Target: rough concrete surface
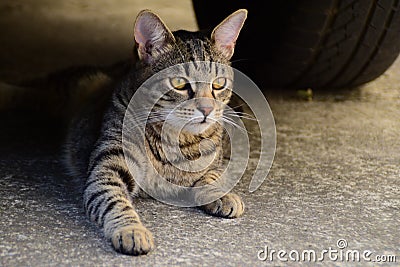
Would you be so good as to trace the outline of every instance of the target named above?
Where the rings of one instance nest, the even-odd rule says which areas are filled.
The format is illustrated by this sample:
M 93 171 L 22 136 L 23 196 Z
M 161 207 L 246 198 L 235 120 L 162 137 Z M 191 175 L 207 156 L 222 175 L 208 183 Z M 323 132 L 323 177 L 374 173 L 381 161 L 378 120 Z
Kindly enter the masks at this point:
M 147 256 L 133 257 L 117 254 L 103 238 L 99 230 L 86 219 L 80 201 L 80 196 L 63 173 L 60 161 L 60 131 L 55 123 L 22 114 L 1 114 L 0 149 L 0 266 L 223 266 L 312 265 L 306 261 L 279 261 L 276 254 L 262 262 L 257 258 L 266 256 L 261 250 L 286 250 L 286 260 L 290 252 L 316 251 L 318 259 L 324 250 L 337 250 L 339 256 L 349 251 L 372 251 L 367 256 L 373 260 L 380 255 L 396 255 L 397 265 L 400 261 L 400 80 L 400 60 L 383 75 L 369 84 L 353 90 L 314 92 L 313 101 L 301 100 L 295 93 L 270 90 L 265 92 L 276 121 L 277 147 L 275 159 L 268 177 L 259 189 L 253 193 L 248 193 L 249 177 L 245 175 L 235 190 L 243 197 L 247 210 L 242 218 L 231 220 L 210 217 L 194 209 L 173 207 L 151 200 L 139 200 L 136 206 L 143 221 L 155 236 L 156 249 Z M 196 29 L 194 15 L 189 1 L 117 1 L 60 1 L 40 0 L 33 2 L 20 0 L 0 2 L 0 80 L 12 82 L 74 64 L 106 64 L 125 57 L 130 52 L 131 28 L 134 17 L 140 9 L 150 8 L 158 12 L 172 28 Z M 331 260 L 326 252 L 324 261 L 312 264 L 329 266 L 344 265 L 371 266 L 377 263 Z M 337 242 L 341 239 L 347 240 L 347 247 L 339 250 Z M 255 127 L 254 121 L 248 127 Z

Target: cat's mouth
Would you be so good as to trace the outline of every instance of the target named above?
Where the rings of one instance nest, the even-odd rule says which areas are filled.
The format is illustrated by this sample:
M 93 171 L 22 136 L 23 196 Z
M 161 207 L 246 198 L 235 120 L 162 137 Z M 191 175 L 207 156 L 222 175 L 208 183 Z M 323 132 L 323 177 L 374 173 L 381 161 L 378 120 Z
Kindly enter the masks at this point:
M 189 132 L 193 134 L 198 134 L 203 132 L 216 122 L 216 120 L 210 117 L 207 117 L 204 116 L 200 117 L 193 118 L 189 121 L 187 122 L 183 128 L 184 130 Z
M 216 122 L 216 120 L 208 116 L 204 116 L 200 117 L 197 117 L 192 119 L 189 123 L 190 124 L 211 124 L 215 122 Z
M 200 124 L 209 123 L 207 121 L 207 117 L 204 117 L 202 121 L 201 120 Z

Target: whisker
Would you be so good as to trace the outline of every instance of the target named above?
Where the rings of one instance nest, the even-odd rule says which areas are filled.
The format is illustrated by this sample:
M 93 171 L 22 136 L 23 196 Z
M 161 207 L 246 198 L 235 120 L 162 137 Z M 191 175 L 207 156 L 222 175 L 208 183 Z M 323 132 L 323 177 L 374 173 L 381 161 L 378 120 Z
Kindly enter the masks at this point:
M 233 109 L 233 110 L 239 108 L 240 108 L 244 106 L 244 103 L 240 104 L 236 106 L 232 106 L 234 107 L 228 105 L 230 109 L 228 110 Z
M 249 120 L 258 121 L 255 117 L 250 114 L 244 113 L 242 112 L 238 112 L 228 111 L 223 113 L 226 115 L 230 115 L 229 116 L 237 118 L 241 118 Z
M 221 117 L 222 121 L 227 123 L 232 126 L 240 130 L 244 133 L 248 133 L 247 129 L 246 128 L 241 126 L 235 122 L 231 120 L 230 119 L 225 117 Z
M 239 59 L 233 60 L 230 62 L 233 63 L 245 61 L 249 61 L 251 59 L 247 58 L 243 58 Z

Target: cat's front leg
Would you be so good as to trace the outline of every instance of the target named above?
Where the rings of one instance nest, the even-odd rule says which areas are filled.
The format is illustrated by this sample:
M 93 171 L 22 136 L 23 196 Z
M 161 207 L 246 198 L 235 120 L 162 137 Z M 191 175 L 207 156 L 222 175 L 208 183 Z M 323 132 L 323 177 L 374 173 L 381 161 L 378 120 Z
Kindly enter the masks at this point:
M 154 248 L 154 241 L 151 233 L 142 223 L 132 204 L 130 197 L 130 192 L 135 191 L 132 187 L 136 186 L 126 167 L 119 158 L 120 155 L 112 156 L 112 161 L 109 154 L 94 167 L 87 181 L 84 192 L 84 202 L 87 214 L 91 220 L 96 222 L 103 229 L 105 237 L 110 240 L 115 250 L 122 253 L 132 255 L 137 255 L 146 254 Z
M 243 214 L 244 210 L 244 204 L 240 196 L 234 193 L 229 192 L 225 194 L 215 181 L 217 181 L 221 175 L 220 171 L 216 170 L 210 170 L 198 181 L 193 186 L 203 188 L 197 192 L 195 196 L 197 202 L 202 203 L 209 199 L 217 199 L 207 204 L 199 206 L 202 210 L 211 215 L 227 218 L 235 218 L 239 217 Z

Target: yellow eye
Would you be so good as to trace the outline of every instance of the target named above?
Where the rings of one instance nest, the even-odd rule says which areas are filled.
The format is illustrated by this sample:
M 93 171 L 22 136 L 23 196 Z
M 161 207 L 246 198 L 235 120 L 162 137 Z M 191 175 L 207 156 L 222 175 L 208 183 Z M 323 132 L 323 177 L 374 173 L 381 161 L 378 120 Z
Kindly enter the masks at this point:
M 212 84 L 212 88 L 215 90 L 220 90 L 224 88 L 225 88 L 226 84 L 226 78 L 222 77 L 219 77 L 214 80 Z
M 189 87 L 187 87 L 189 84 L 188 80 L 182 77 L 173 77 L 175 78 L 170 78 L 170 83 L 172 86 L 173 87 L 178 90 L 185 90 Z

